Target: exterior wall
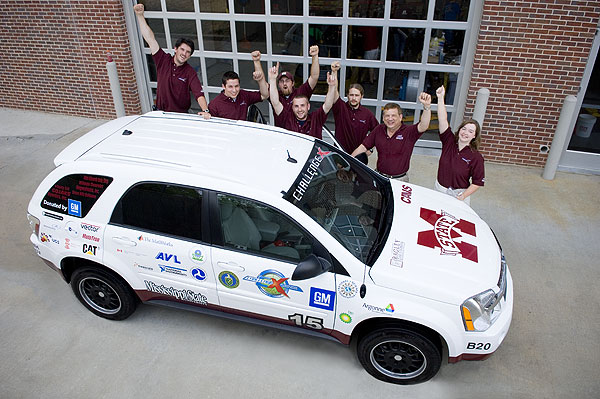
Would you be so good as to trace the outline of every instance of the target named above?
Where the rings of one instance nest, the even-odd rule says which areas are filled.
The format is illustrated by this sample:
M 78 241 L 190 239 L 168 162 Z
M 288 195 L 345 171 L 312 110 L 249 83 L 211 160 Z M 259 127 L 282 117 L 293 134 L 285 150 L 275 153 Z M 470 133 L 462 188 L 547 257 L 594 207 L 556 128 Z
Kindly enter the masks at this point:
M 564 99 L 568 95 L 577 95 L 594 37 L 600 16 L 600 3 L 596 0 L 539 0 L 517 1 L 485 0 L 465 115 L 472 115 L 477 90 L 484 87 L 490 89 L 490 97 L 483 128 L 481 152 L 488 161 L 531 166 L 543 166 L 548 155 L 540 152 L 540 145 L 550 146 Z
M 126 113 L 133 114 L 142 112 L 133 68 L 122 3 L 120 0 L 65 0 L 47 1 L 3 0 L 0 16 L 0 106 L 97 118 L 110 119 L 116 117 L 106 66 L 107 53 L 111 53 L 117 65 Z

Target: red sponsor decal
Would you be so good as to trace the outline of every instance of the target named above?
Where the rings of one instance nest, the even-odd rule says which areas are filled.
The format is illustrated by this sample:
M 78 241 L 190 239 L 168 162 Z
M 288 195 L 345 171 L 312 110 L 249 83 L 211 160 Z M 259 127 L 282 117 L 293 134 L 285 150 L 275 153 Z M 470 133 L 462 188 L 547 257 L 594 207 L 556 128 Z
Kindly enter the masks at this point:
M 441 255 L 460 255 L 464 258 L 477 263 L 478 259 L 476 246 L 458 239 L 463 237 L 464 234 L 476 237 L 475 225 L 471 222 L 462 219 L 458 219 L 449 213 L 442 211 L 440 213 L 426 208 L 421 208 L 420 213 L 420 217 L 432 225 L 434 229 L 425 231 L 419 232 L 418 237 L 417 244 L 432 248 L 441 248 Z
M 402 185 L 401 201 L 402 201 L 409 204 L 411 203 L 412 188 L 408 186 L 404 185 Z

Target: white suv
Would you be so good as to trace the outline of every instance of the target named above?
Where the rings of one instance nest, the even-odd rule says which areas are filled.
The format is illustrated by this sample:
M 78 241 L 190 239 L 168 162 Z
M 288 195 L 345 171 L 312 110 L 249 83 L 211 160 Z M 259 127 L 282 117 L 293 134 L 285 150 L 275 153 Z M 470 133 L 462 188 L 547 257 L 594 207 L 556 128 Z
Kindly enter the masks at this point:
M 334 146 L 307 136 L 249 122 L 212 119 L 208 121 L 191 115 L 156 112 L 113 120 L 78 139 L 55 158 L 56 167 L 40 185 L 29 204 L 28 215 L 33 232 L 30 238 L 39 256 L 69 283 L 80 302 L 96 315 L 120 321 L 133 313 L 139 302 L 153 302 L 238 318 L 333 339 L 347 345 L 356 338 L 359 360 L 369 373 L 381 380 L 405 385 L 426 381 L 438 372 L 444 350 L 450 362 L 484 359 L 498 349 L 510 326 L 513 302 L 512 281 L 501 250 L 490 228 L 467 205 L 446 195 L 414 185 L 387 180 Z

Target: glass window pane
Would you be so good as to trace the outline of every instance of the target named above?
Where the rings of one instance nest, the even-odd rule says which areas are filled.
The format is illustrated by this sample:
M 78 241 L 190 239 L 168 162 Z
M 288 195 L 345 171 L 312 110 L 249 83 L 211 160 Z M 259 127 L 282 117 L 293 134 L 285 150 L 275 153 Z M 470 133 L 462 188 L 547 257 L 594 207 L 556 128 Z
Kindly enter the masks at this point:
M 390 27 L 389 31 L 387 55 L 387 61 L 420 62 L 425 32 L 425 29 L 419 28 L 406 28 Z
M 239 62 L 239 68 L 240 84 L 241 88 L 251 90 L 259 90 L 258 83 L 253 79 L 254 65 L 253 61 L 241 60 Z M 267 66 L 266 62 L 262 62 L 263 73 L 266 78 L 267 70 Z
M 432 112 L 431 122 L 427 131 L 423 135 L 420 139 L 428 140 L 439 141 L 439 126 L 437 114 L 436 112 Z M 451 126 L 452 124 L 452 113 L 448 113 L 448 120 Z M 437 101 L 435 98 L 432 102 L 436 105 Z
M 192 40 L 194 43 L 196 51 L 198 49 L 198 45 L 196 24 L 196 20 L 169 20 L 169 27 L 171 35 L 171 39 L 173 47 L 180 38 L 186 38 Z
M 232 51 L 230 26 L 229 21 L 214 21 L 202 20 L 201 23 L 203 35 L 204 50 L 209 51 L 225 51 L 230 52 Z
M 233 65 L 233 60 L 229 60 L 220 58 L 217 59 L 213 58 L 206 58 L 206 65 L 207 73 L 208 85 L 212 86 L 221 87 L 222 85 L 222 77 L 225 72 L 229 71 L 234 70 Z M 211 95 L 211 99 L 216 96 Z
M 448 105 L 453 105 L 457 87 L 458 73 L 436 72 L 426 72 L 425 81 L 425 91 L 433 95 L 435 94 L 436 89 L 442 85 L 445 87 L 446 94 L 445 95 L 445 103 Z M 435 103 L 437 102 L 437 98 L 435 98 Z
M 202 0 L 198 2 L 200 7 L 200 12 L 215 13 L 229 13 L 228 6 L 228 0 Z
M 436 3 L 434 13 L 434 19 L 438 20 L 451 21 L 467 21 L 470 0 L 437 0 Z
M 194 0 L 167 0 L 166 3 L 167 11 L 176 12 L 194 12 Z
M 240 14 L 265 14 L 265 8 L 264 1 L 236 0 L 234 3 L 234 7 L 235 13 Z
M 303 31 L 302 24 L 276 23 L 272 23 L 271 26 L 273 43 L 272 44 L 272 48 L 273 54 L 302 55 L 303 49 Z
M 146 54 L 146 59 L 148 67 L 149 77 L 151 82 L 156 82 L 157 80 L 156 66 L 153 60 L 153 59 L 152 55 L 148 54 Z
M 313 94 L 324 95 L 326 95 L 328 90 L 327 77 L 327 72 L 331 71 L 331 66 L 329 65 L 320 65 L 320 72 L 318 81 L 313 92 Z M 339 77 L 339 71 L 338 73 L 338 79 Z
M 348 58 L 360 59 L 379 60 L 380 58 L 380 51 L 382 32 L 382 28 L 373 26 L 348 26 Z
M 366 18 L 383 18 L 384 12 L 385 0 L 350 0 L 349 5 L 349 17 Z
M 142 3 L 144 3 L 144 7 L 146 11 L 162 11 L 161 6 L 161 1 L 159 0 L 146 0 Z
M 319 47 L 319 57 L 325 57 L 340 58 L 341 52 L 341 33 L 342 27 L 339 25 L 309 25 L 309 46 L 318 45 Z
M 357 83 L 361 84 L 364 89 L 364 98 L 375 99 L 377 98 L 377 78 L 379 71 L 375 68 L 347 67 L 346 70 L 346 89 L 351 85 L 349 84 Z M 374 82 L 370 83 L 369 79 L 372 73 L 374 74 L 375 78 Z
M 155 38 L 161 48 L 167 48 L 167 44 L 164 26 L 162 19 L 146 19 L 147 22 L 152 31 L 154 32 Z M 148 45 L 144 40 L 144 44 L 147 48 Z
M 242 22 L 238 21 L 236 24 L 236 34 L 237 38 L 238 52 L 249 53 L 255 50 L 259 50 L 262 54 L 267 52 L 266 45 L 266 28 L 264 23 L 260 22 Z
M 391 9 L 391 19 L 412 19 L 423 20 L 427 18 L 428 4 L 430 0 L 392 0 Z
M 428 57 L 428 63 L 443 64 L 460 64 L 462 52 L 465 31 L 459 30 L 443 30 L 433 29 L 431 35 Z
M 342 0 L 309 0 L 309 15 L 314 16 L 320 16 L 341 17 L 343 4 Z
M 271 13 L 275 15 L 303 15 L 303 1 L 278 0 L 271 0 Z
M 387 100 L 402 101 L 415 102 L 417 101 L 419 82 L 419 71 L 411 71 L 392 69 L 387 69 L 385 72 L 384 88 L 383 99 Z

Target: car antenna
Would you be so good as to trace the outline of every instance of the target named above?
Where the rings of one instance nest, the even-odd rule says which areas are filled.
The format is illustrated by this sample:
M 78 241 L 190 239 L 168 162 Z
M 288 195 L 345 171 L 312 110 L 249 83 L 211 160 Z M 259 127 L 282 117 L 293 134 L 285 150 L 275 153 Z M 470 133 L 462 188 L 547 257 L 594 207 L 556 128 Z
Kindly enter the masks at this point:
M 288 156 L 287 161 L 291 163 L 297 163 L 297 160 L 291 157 L 290 152 L 289 154 L 289 150 L 287 150 L 287 152 Z

